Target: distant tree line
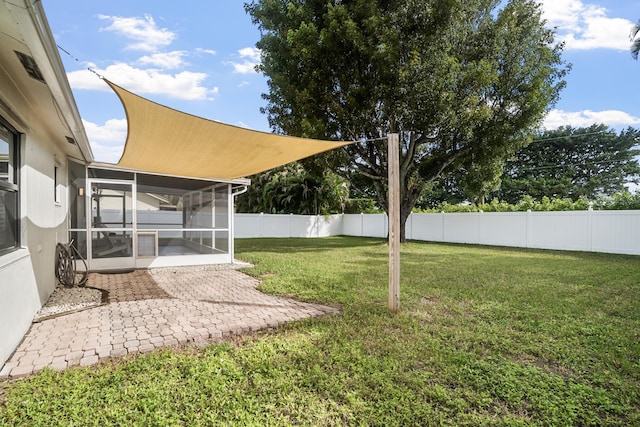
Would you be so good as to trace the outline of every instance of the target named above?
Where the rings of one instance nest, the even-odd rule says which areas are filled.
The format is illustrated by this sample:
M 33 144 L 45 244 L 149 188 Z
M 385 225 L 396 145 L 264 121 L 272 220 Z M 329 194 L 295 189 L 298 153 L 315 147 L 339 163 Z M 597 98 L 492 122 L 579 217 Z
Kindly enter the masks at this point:
M 521 200 L 514 204 L 494 199 L 490 203 L 470 204 L 460 204 L 452 205 L 445 202 L 434 208 L 426 209 L 418 209 L 415 211 L 428 213 L 441 212 L 449 213 L 460 212 L 513 212 L 536 211 L 579 211 L 586 210 L 590 208 L 594 210 L 640 210 L 640 192 L 632 193 L 627 191 L 609 196 L 600 196 L 594 200 L 590 200 L 586 198 L 580 198 L 576 200 L 565 198 L 552 198 L 544 197 L 537 200 L 530 196 L 524 196 Z
M 537 200 L 544 197 L 577 200 L 582 197 L 593 200 L 601 196 L 608 196 L 625 191 L 628 185 L 640 183 L 640 165 L 637 160 L 640 153 L 640 130 L 629 128 L 619 133 L 601 124 L 583 128 L 564 127 L 538 133 L 532 143 L 517 152 L 504 163 L 501 175 L 489 182 L 469 186 L 465 181 L 466 172 L 463 168 L 445 177 L 426 191 L 418 204 L 420 208 L 432 208 L 444 202 L 451 204 L 468 203 L 482 203 L 496 198 L 514 204 L 527 195 Z
M 456 210 L 565 210 L 586 209 L 590 203 L 596 209 L 639 209 L 640 193 L 635 195 L 626 192 L 628 184 L 640 184 L 640 130 L 631 128 L 618 132 L 601 124 L 583 128 L 562 127 L 556 130 L 538 132 L 533 142 L 507 159 L 497 176 L 478 183 L 471 182 L 469 172 L 462 167 L 436 180 L 423 191 L 416 204 L 417 211 L 442 210 L 449 211 Z M 376 212 L 382 211 L 375 198 L 375 189 L 368 186 L 359 173 L 345 174 L 347 178 L 338 176 L 328 168 L 319 167 L 316 162 L 299 162 L 254 176 L 248 193 L 238 199 L 238 212 L 251 212 L 313 214 Z

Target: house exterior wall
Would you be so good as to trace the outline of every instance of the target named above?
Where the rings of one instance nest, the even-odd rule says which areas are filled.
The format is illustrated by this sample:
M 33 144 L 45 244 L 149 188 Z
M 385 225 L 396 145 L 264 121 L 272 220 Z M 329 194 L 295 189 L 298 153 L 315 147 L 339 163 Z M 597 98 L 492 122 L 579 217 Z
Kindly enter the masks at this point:
M 55 145 L 47 135 L 34 132 L 26 136 L 22 188 L 22 196 L 25 200 L 26 205 L 22 217 L 22 227 L 26 235 L 22 242 L 26 244 L 29 249 L 41 303 L 44 304 L 53 291 L 56 285 L 55 270 L 55 252 L 57 243 L 68 241 L 67 211 L 68 213 L 67 164 L 66 155 Z M 54 189 L 54 171 L 57 167 L 58 188 Z M 58 201 L 53 200 L 56 190 L 59 196 Z
M 0 257 L 0 365 L 6 361 L 20 342 L 30 326 L 34 315 L 40 307 L 39 293 L 30 255 L 28 249 L 24 248 Z
M 35 114 L 29 118 L 29 128 L 22 128 L 18 123 L 11 123 L 22 135 L 20 146 L 20 236 L 21 248 L 0 256 L 0 363 L 4 363 L 29 327 L 35 314 L 55 289 L 55 248 L 57 242 L 66 241 L 67 228 L 66 223 L 67 201 L 66 154 L 53 142 L 45 127 Z M 58 168 L 59 202 L 54 202 L 54 167 Z M 11 103 L 16 111 L 25 110 L 21 100 L 3 100 L 7 104 Z M 3 116 L 8 122 L 12 121 Z
M 54 262 L 56 243 L 67 241 L 67 212 L 68 208 L 67 173 L 67 159 L 71 157 L 91 162 L 92 155 L 53 37 L 47 23 L 41 3 L 33 0 L 0 1 L 0 117 L 19 134 L 17 166 L 19 170 L 17 182 L 19 213 L 19 246 L 0 252 L 0 367 L 7 360 L 31 325 L 34 315 L 54 290 L 56 283 Z M 28 67 L 22 63 L 21 56 L 32 61 Z

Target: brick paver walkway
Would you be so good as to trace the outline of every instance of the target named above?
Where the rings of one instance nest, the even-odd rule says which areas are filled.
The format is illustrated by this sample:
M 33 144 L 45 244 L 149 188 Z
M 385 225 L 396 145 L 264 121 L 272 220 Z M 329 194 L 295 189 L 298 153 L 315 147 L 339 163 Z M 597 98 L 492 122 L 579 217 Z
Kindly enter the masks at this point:
M 155 269 L 115 275 L 105 274 L 91 274 L 88 285 L 109 290 L 109 304 L 64 315 L 33 324 L 22 343 L 0 371 L 0 380 L 33 374 L 47 366 L 58 370 L 77 365 L 86 366 L 110 357 L 119 357 L 138 352 L 145 353 L 160 347 L 188 343 L 204 344 L 214 339 L 280 325 L 287 322 L 339 312 L 335 308 L 314 304 L 303 303 L 292 299 L 266 295 L 256 290 L 257 280 L 235 270 L 208 266 Z
M 111 303 L 152 299 L 172 298 L 153 278 L 149 270 L 137 270 L 132 272 L 124 274 L 108 274 L 94 273 L 90 274 L 88 286 L 104 290 L 108 292 L 108 302 Z

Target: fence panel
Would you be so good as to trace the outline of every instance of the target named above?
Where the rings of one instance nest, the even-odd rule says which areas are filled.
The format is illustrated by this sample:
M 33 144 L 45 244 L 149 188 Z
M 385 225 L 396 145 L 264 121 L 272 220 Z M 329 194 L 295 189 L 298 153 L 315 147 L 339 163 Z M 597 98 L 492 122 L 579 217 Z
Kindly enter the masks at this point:
M 589 222 L 589 211 L 573 211 L 571 212 L 531 212 L 529 226 L 529 247 L 536 248 L 566 250 L 589 251 L 589 235 L 590 231 Z
M 457 213 L 453 214 L 444 214 L 444 242 L 478 244 L 480 235 L 479 216 L 477 213 Z
M 442 242 L 444 239 L 444 214 L 440 213 L 431 214 L 421 213 L 413 213 L 410 215 L 411 225 L 411 234 L 407 236 L 408 239 L 417 240 Z
M 342 217 L 342 235 L 351 236 L 363 236 L 363 230 L 364 214 L 343 214 Z
M 326 237 L 340 235 L 342 234 L 343 223 L 342 220 L 342 216 L 338 214 L 334 215 L 318 216 L 317 225 L 316 223 L 317 231 L 317 237 Z
M 289 215 L 289 237 L 317 237 L 317 226 L 316 228 L 317 217 L 315 216 L 293 215 Z
M 477 214 L 479 219 L 478 228 L 479 244 L 501 246 L 527 247 L 527 212 L 486 212 Z
M 640 210 L 628 211 L 521 212 L 489 213 L 413 213 L 407 223 L 407 238 L 414 240 L 549 249 L 634 254 L 640 255 Z M 361 236 L 386 238 L 388 223 L 386 214 L 354 214 L 318 216 L 257 214 L 235 214 L 235 238 L 262 237 L 322 237 L 338 235 Z
M 342 234 L 342 219 L 340 215 L 317 216 L 301 215 L 256 214 L 238 213 L 235 216 L 235 237 L 240 238 L 263 237 L 274 237 L 278 238 L 291 237 L 301 237 L 305 238 L 318 237 L 325 237 Z
M 263 214 L 263 220 L 262 230 L 263 236 L 261 237 L 278 238 L 291 237 L 291 215 Z
M 368 214 L 364 215 L 364 219 L 362 228 L 364 236 L 386 238 L 388 231 L 387 227 L 388 227 L 387 214 Z
M 234 238 L 247 238 L 262 237 L 262 214 L 256 214 L 244 213 L 242 214 L 235 214 L 234 219 Z
M 595 252 L 623 253 L 640 255 L 640 211 L 626 211 L 592 211 L 592 231 L 591 250 Z

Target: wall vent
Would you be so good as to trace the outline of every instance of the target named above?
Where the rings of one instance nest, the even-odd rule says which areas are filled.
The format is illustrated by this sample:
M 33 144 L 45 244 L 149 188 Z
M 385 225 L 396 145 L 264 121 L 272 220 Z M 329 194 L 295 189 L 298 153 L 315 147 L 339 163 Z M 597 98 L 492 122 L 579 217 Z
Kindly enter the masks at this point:
M 28 75 L 34 79 L 46 84 L 43 76 L 38 66 L 33 57 L 30 56 L 16 50 L 15 52 L 26 71 Z

